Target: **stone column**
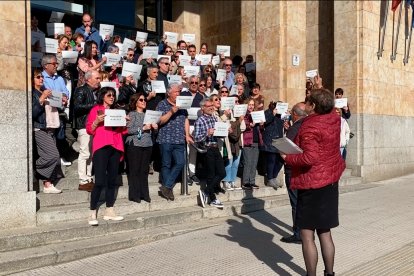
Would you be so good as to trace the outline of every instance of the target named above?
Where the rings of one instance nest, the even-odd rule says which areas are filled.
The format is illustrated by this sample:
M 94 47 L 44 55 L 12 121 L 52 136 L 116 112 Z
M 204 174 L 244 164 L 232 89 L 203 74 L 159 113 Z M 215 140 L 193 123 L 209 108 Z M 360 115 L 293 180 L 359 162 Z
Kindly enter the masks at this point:
M 272 99 L 288 102 L 291 108 L 296 103 L 304 100 L 305 91 L 306 45 L 306 1 L 297 1 L 293 2 L 285 1 L 256 1 L 256 50 L 257 72 L 257 82 L 261 85 L 263 93 L 266 99 L 265 106 Z M 293 66 L 291 57 L 295 54 L 300 56 L 300 62 L 299 66 Z
M 32 165 L 31 160 L 32 156 L 31 101 L 30 40 L 30 1 L 0 1 L 0 24 L 5 31 L 4 36 L 0 43 L 0 70 L 2 74 L 0 81 L 0 172 L 1 179 L 0 184 L 0 229 L 5 229 L 17 227 L 36 226 L 36 195 L 32 188 Z

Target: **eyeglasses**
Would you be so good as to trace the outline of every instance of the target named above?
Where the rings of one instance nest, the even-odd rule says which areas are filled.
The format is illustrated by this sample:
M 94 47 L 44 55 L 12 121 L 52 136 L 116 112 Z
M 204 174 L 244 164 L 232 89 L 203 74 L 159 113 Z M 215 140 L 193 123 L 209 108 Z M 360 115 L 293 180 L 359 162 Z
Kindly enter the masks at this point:
M 205 84 L 199 84 L 199 87 L 205 87 L 207 85 Z
M 228 93 L 230 91 L 226 90 L 222 90 L 221 93 Z
M 215 98 L 214 101 L 221 101 L 219 98 Z
M 167 65 L 168 66 L 171 64 L 169 63 L 161 63 Z
M 198 84 L 198 82 L 192 82 L 189 84 Z
M 50 64 L 54 66 L 57 66 L 57 62 L 53 62 L 55 63 L 48 63 L 46 64 Z
M 232 65 L 232 64 L 223 64 L 227 67 L 233 66 Z
M 165 53 L 172 53 L 172 51 L 165 51 Z
M 209 108 L 214 106 L 213 105 L 204 105 L 205 108 Z
M 41 75 L 39 75 L 34 77 L 37 79 L 43 79 L 45 78 Z
M 114 99 L 115 95 L 112 93 L 108 94 L 104 95 L 107 97 L 113 97 Z
M 138 101 L 141 102 L 145 102 L 146 101 L 145 98 L 139 98 Z

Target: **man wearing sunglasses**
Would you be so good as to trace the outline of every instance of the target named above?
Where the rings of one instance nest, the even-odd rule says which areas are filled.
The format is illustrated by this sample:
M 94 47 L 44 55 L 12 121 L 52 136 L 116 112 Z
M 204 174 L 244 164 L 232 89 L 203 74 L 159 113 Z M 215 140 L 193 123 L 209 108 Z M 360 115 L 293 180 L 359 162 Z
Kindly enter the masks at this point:
M 224 81 L 223 86 L 226 86 L 229 90 L 231 87 L 235 82 L 235 76 L 233 72 L 232 71 L 232 61 L 230 58 L 226 57 L 223 62 L 222 69 L 224 69 L 226 72 L 226 77 Z
M 163 57 L 159 59 L 158 64 L 159 71 L 158 72 L 157 80 L 165 81 L 164 82 L 165 87 L 168 87 L 169 84 L 168 79 L 168 75 L 170 67 L 170 62 L 168 58 L 167 57 Z

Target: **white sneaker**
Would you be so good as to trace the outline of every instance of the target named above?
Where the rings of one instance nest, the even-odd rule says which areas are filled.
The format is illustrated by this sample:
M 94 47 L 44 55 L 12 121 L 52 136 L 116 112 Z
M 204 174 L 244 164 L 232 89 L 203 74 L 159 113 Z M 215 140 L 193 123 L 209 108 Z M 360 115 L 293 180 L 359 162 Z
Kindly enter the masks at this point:
M 73 164 L 71 162 L 67 161 L 63 158 L 61 158 L 61 164 L 65 166 L 70 166 Z
M 49 187 L 45 187 L 44 185 L 43 192 L 46 194 L 58 194 L 63 192 L 55 187 L 54 187 L 53 183 L 52 185 L 51 183 Z
M 232 187 L 230 182 L 223 181 L 223 185 L 225 189 L 229 191 L 234 190 L 234 188 Z
M 88 224 L 92 226 L 98 226 L 99 222 L 98 224 L 97 215 L 97 211 L 95 210 L 91 210 L 91 214 L 89 220 L 88 219 Z
M 242 188 L 241 187 L 237 187 L 235 183 L 236 182 L 231 181 L 233 182 L 230 182 L 231 186 L 234 190 L 242 190 Z
M 223 209 L 224 206 L 223 203 L 222 203 L 217 199 L 213 200 L 210 204 L 210 205 L 218 208 Z

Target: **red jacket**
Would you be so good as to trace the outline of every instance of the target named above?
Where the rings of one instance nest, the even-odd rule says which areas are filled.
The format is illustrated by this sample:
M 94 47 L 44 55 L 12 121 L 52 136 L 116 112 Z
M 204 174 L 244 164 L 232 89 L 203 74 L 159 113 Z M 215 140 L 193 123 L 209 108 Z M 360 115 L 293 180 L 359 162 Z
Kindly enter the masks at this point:
M 340 154 L 340 135 L 341 119 L 333 110 L 331 113 L 322 115 L 316 114 L 310 115 L 304 119 L 300 129 L 296 137 L 295 142 L 303 151 L 303 153 L 298 154 L 286 155 L 285 163 L 292 167 L 291 184 L 291 189 L 317 189 L 339 180 L 345 168 L 345 163 Z

